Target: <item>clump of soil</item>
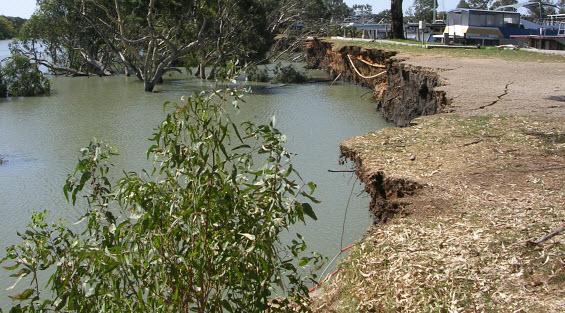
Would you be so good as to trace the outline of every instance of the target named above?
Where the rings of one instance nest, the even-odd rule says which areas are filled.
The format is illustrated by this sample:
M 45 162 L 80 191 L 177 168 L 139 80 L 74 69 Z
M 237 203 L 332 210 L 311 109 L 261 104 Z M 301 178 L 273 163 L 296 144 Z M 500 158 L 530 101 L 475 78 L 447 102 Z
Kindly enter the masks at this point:
M 417 118 L 409 128 L 391 128 L 349 139 L 341 144 L 342 155 L 355 162 L 358 173 L 372 196 L 371 209 L 376 218 L 376 224 L 340 266 L 341 270 L 329 284 L 323 285 L 325 293 L 314 301 L 312 308 L 317 312 L 426 312 L 437 311 L 554 312 L 562 310 L 565 300 L 565 249 L 563 232 L 544 242 L 537 241 L 565 225 L 565 125 L 560 118 L 482 116 L 466 118 L 450 115 Z

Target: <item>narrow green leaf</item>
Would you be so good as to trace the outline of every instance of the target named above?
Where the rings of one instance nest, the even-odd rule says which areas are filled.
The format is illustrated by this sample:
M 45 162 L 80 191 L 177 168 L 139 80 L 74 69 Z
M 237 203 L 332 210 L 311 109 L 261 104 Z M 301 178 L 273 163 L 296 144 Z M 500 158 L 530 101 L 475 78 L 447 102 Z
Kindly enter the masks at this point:
M 245 148 L 250 149 L 251 147 L 247 144 L 244 144 L 240 145 L 232 149 L 232 151 L 235 151 L 236 150 Z
M 147 159 L 149 159 L 150 154 L 154 152 L 156 148 L 158 148 L 160 147 L 156 144 L 152 145 L 147 151 Z
M 317 218 L 313 210 L 312 206 L 308 203 L 302 203 L 302 207 L 303 209 L 305 214 L 314 220 L 317 220 Z
M 24 300 L 29 299 L 30 296 L 33 295 L 34 291 L 34 289 L 29 288 L 18 294 L 13 296 L 12 299 L 17 300 Z
M 5 269 L 9 271 L 10 271 L 14 270 L 18 268 L 19 264 L 15 264 L 15 265 L 7 267 L 8 266 L 1 266 Z

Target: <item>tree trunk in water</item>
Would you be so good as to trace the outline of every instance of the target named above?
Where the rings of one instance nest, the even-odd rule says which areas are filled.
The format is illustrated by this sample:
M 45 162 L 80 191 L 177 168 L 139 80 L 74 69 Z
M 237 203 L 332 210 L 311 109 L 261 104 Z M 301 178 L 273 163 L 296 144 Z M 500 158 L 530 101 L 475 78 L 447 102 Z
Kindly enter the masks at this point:
M 391 35 L 393 39 L 404 39 L 404 28 L 403 19 L 402 4 L 403 0 L 391 0 L 391 18 L 392 22 L 391 29 Z
M 153 90 L 155 86 L 155 82 L 154 80 L 152 81 L 148 80 L 144 80 L 144 87 L 146 92 L 153 92 Z
M 213 67 L 210 72 L 206 77 L 207 80 L 214 79 L 215 77 L 215 70 Z
M 206 72 L 204 63 L 201 63 L 200 68 L 200 75 L 202 76 L 199 76 L 203 79 L 206 79 Z

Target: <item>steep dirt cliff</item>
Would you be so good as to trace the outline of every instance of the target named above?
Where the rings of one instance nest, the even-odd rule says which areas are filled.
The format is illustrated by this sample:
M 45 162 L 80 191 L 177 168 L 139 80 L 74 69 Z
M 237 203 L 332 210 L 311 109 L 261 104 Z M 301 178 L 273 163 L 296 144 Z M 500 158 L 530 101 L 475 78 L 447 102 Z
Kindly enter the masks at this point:
M 441 79 L 434 70 L 403 63 L 406 59 L 393 51 L 374 49 L 366 49 L 356 46 L 335 47 L 331 42 L 315 39 L 306 43 L 307 68 L 326 69 L 334 79 L 338 78 L 344 81 L 363 85 L 374 89 L 374 97 L 377 102 L 377 109 L 382 112 L 387 121 L 399 126 L 408 126 L 411 120 L 419 116 L 436 114 L 444 111 L 448 103 L 444 91 L 435 90 L 435 88 L 442 85 Z
M 401 56 L 392 52 L 339 45 L 343 44 L 313 40 L 308 45 L 309 67 L 327 69 L 332 76 L 374 88 L 378 107 L 388 120 L 406 128 L 389 128 L 348 139 L 340 144 L 342 162 L 353 161 L 356 173 L 371 196 L 370 208 L 376 224 L 340 264 L 332 281 L 326 283 L 321 294 L 311 305 L 314 312 L 381 312 L 398 311 L 421 312 L 475 311 L 480 312 L 561 312 L 564 305 L 565 271 L 565 246 L 563 242 L 565 190 L 562 179 L 565 175 L 565 109 L 562 82 L 563 63 L 514 62 L 476 58 L 456 58 L 439 55 Z M 386 70 L 386 74 L 366 79 L 371 76 Z M 453 114 L 434 114 L 448 111 Z

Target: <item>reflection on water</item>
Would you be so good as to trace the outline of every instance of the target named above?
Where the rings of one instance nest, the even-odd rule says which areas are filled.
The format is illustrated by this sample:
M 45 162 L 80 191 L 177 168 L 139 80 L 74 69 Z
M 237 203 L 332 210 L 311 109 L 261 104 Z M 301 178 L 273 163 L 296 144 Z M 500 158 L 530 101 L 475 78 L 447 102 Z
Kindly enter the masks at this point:
M 118 147 L 120 155 L 113 160 L 116 167 L 128 171 L 136 171 L 151 166 L 145 156 L 153 130 L 164 117 L 162 104 L 167 100 L 180 101 L 180 97 L 199 90 L 208 83 L 196 79 L 169 81 L 159 87 L 160 93 L 145 93 L 141 83 L 134 78 L 119 77 L 93 78 L 53 78 L 53 93 L 49 96 L 0 100 L 0 154 L 9 161 L 0 166 L 0 219 L 1 251 L 6 246 L 17 242 L 16 231 L 25 229 L 32 211 L 48 209 L 53 217 L 64 217 L 74 222 L 82 212 L 66 203 L 61 189 L 68 175 L 73 172 L 80 150 L 94 137 L 110 141 Z M 255 85 L 252 93 L 244 96 L 246 103 L 241 103 L 241 111 L 232 118 L 238 121 L 252 120 L 257 123 L 267 123 L 271 115 L 276 115 L 278 128 L 288 136 L 288 150 L 296 154 L 293 162 L 305 181 L 314 181 L 318 186 L 315 196 L 323 202 L 314 207 L 319 220 L 292 230 L 303 235 L 310 248 L 332 258 L 339 250 L 344 211 L 355 179 L 352 173 L 329 173 L 329 169 L 350 169 L 338 165 L 339 142 L 353 136 L 376 130 L 387 125 L 374 108 L 373 102 L 359 98 L 368 91 L 357 86 L 336 84 L 332 86 L 321 83 L 280 87 L 269 85 Z M 356 183 L 348 212 L 344 244 L 349 244 L 359 239 L 370 224 L 367 195 L 360 195 L 363 187 Z M 0 271 L 0 307 L 7 305 L 6 288 L 11 285 L 6 272 Z

